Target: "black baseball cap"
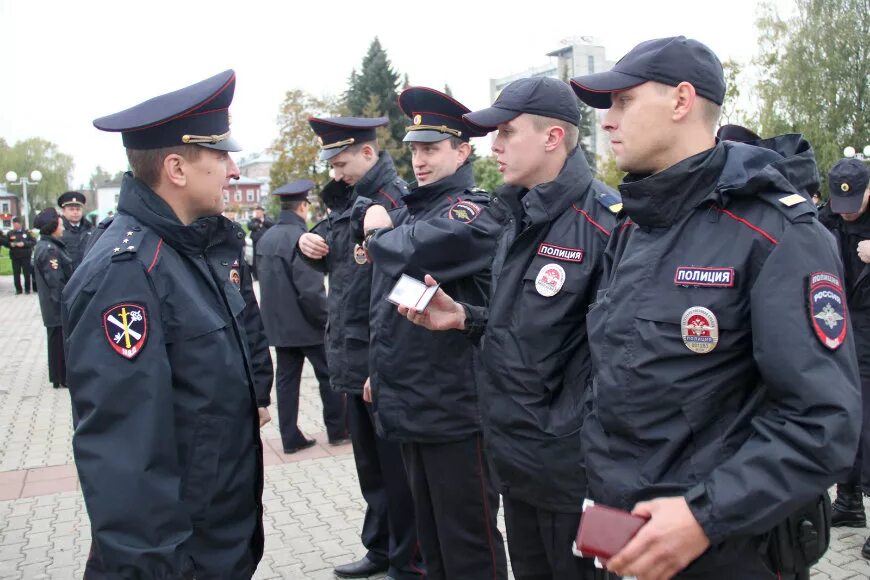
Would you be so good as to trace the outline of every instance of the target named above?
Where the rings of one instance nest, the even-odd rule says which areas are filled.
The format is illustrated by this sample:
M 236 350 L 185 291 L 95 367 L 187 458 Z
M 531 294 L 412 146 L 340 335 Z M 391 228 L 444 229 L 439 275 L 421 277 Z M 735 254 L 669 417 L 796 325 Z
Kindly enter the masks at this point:
M 646 41 L 636 46 L 613 66 L 610 71 L 575 77 L 571 80 L 572 87 L 579 98 L 588 105 L 600 109 L 609 109 L 611 105 L 611 93 L 626 90 L 652 80 L 675 87 L 682 82 L 688 82 L 693 85 L 697 94 L 719 105 L 723 103 L 725 92 L 724 74 L 721 62 L 709 47 L 695 40 L 679 36 Z
M 493 130 L 500 124 L 505 123 L 525 113 L 563 120 L 577 126 L 580 120 L 580 111 L 577 100 L 570 87 L 560 80 L 548 77 L 531 77 L 517 80 L 507 85 L 501 92 L 491 107 L 462 115 L 466 121 L 481 128 Z
M 864 194 L 870 182 L 870 171 L 863 160 L 852 158 L 839 160 L 829 172 L 828 180 L 830 195 L 830 204 L 832 212 L 839 214 L 855 213 L 860 210 L 863 203 Z

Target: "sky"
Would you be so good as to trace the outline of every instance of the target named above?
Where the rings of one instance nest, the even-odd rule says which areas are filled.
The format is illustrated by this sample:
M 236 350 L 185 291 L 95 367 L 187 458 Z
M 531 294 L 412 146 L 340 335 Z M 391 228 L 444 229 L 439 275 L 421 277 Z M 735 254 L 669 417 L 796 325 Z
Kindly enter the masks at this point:
M 127 169 L 120 136 L 95 130 L 92 120 L 188 85 L 232 67 L 238 74 L 232 112 L 234 137 L 246 148 L 240 157 L 269 148 L 277 133 L 275 118 L 286 91 L 297 87 L 317 95 L 342 94 L 351 70 L 359 67 L 372 38 L 379 37 L 397 72 L 409 74 L 411 84 L 442 88 L 447 82 L 456 98 L 473 110 L 489 106 L 489 80 L 549 62 L 545 54 L 560 47 L 562 39 L 587 35 L 606 48 L 607 59 L 615 61 L 642 40 L 681 34 L 706 42 L 721 58 L 748 62 L 756 52 L 757 0 L 698 0 L 679 4 L 642 0 L 517 2 L 512 0 L 415 2 L 411 1 L 225 1 L 150 0 L 146 2 L 90 1 L 0 0 L 0 134 L 9 144 L 31 137 L 47 138 L 75 160 L 73 187 L 86 184 L 97 164 L 110 172 Z M 792 3 L 788 0 L 772 0 L 782 15 L 790 13 Z

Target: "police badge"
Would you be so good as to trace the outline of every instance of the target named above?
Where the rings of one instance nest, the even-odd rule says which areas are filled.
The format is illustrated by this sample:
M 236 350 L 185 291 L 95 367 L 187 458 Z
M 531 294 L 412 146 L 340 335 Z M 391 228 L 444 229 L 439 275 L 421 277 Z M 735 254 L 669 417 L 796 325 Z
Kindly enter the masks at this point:
M 140 354 L 146 342 L 148 330 L 147 312 L 144 306 L 136 303 L 122 303 L 111 307 L 104 312 L 102 318 L 105 334 L 109 344 L 116 353 L 129 360 L 133 359 Z

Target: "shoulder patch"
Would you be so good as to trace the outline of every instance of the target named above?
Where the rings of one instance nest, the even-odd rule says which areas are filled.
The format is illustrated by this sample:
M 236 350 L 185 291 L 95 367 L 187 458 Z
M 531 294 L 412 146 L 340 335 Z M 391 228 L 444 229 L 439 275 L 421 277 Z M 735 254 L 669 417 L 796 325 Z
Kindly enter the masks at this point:
M 461 221 L 464 223 L 470 223 L 482 212 L 481 208 L 476 204 L 469 201 L 464 201 L 460 200 L 452 205 L 448 210 L 448 219 Z
M 141 228 L 131 228 L 131 229 L 121 233 L 122 238 L 116 242 L 112 249 L 112 261 L 120 261 L 132 259 L 138 250 L 139 246 L 139 242 L 142 237 Z
M 144 305 L 136 303 L 119 303 L 105 310 L 102 317 L 102 321 L 107 341 L 114 352 L 129 360 L 136 358 L 142 351 L 146 343 L 148 334 L 148 315 Z
M 824 346 L 832 351 L 839 348 L 845 340 L 848 326 L 847 321 L 848 312 L 840 278 L 832 273 L 824 272 L 816 272 L 809 275 L 809 310 L 810 322 L 817 337 Z

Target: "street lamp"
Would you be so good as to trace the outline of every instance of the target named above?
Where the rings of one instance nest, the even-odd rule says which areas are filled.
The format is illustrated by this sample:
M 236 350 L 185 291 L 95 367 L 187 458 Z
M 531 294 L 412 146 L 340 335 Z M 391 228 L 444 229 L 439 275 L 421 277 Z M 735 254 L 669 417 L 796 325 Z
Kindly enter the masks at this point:
M 845 147 L 843 151 L 844 157 L 849 158 L 857 158 L 862 160 L 866 162 L 870 162 L 870 145 L 866 145 L 861 153 L 858 153 L 854 147 L 850 146 Z
M 25 222 L 25 229 L 29 230 L 29 208 L 27 188 L 28 185 L 36 185 L 43 177 L 41 171 L 35 170 L 30 173 L 30 180 L 23 176 L 19 179 L 15 171 L 8 171 L 5 176 L 9 185 L 22 185 L 23 189 L 23 203 L 24 201 L 23 211 Z

